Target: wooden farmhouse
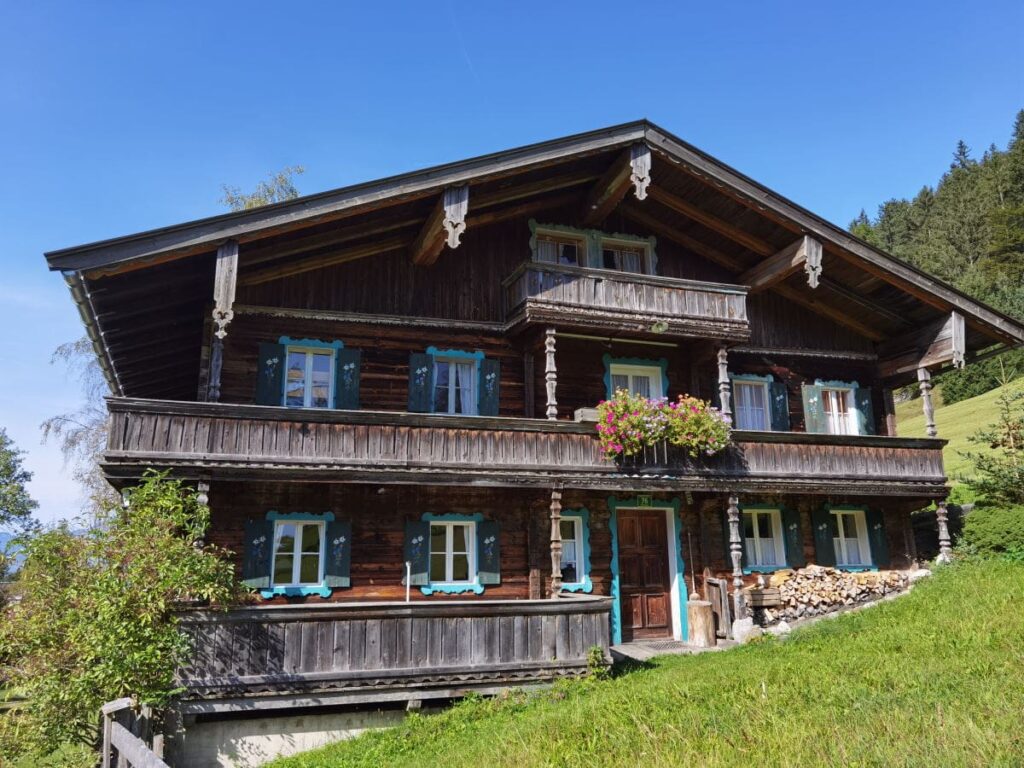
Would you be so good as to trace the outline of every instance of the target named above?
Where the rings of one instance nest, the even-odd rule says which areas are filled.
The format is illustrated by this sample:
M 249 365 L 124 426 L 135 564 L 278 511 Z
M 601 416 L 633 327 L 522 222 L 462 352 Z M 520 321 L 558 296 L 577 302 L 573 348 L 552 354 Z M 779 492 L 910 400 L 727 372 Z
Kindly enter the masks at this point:
M 287 201 L 46 254 L 71 291 L 110 387 L 110 432 L 103 470 L 117 488 L 132 484 L 149 468 L 167 469 L 195 484 L 212 509 L 208 540 L 236 552 L 239 575 L 261 597 L 252 607 L 190 612 L 184 624 L 195 640 L 194 661 L 182 671 L 185 716 L 439 699 L 582 674 L 592 656 L 629 641 L 688 640 L 688 598 L 715 594 L 720 635 L 749 610 L 740 590 L 766 572 L 816 563 L 854 570 L 910 568 L 916 557 L 909 513 L 937 501 L 942 528 L 947 487 L 940 437 L 897 438 L 892 390 L 918 382 L 927 415 L 931 375 L 1024 343 L 1023 325 L 849 234 L 647 121 L 640 121 Z M 618 461 L 604 457 L 593 421 L 594 407 L 619 387 L 654 398 L 691 394 L 715 402 L 733 423 L 731 445 L 719 455 L 695 459 L 658 447 Z

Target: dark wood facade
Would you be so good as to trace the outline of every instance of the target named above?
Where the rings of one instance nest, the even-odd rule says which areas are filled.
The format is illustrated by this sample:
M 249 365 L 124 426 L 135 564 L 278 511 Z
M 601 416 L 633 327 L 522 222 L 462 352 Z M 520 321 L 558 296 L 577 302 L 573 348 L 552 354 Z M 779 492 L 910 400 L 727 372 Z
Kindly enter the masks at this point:
M 241 708 L 250 695 L 266 702 L 419 698 L 547 680 L 584 671 L 589 648 L 644 635 L 686 638 L 686 598 L 707 571 L 745 583 L 739 522 L 744 507 L 786 510 L 787 563 L 821 561 L 821 516 L 831 509 L 858 509 L 869 522 L 873 568 L 907 568 L 915 558 L 908 513 L 947 495 L 939 439 L 897 439 L 890 391 L 917 377 L 926 396 L 931 373 L 1024 341 L 1022 326 L 857 240 L 648 123 L 637 123 L 286 203 L 47 255 L 69 282 L 114 395 L 105 470 L 114 484 L 132 483 L 149 467 L 163 467 L 197 483 L 212 507 L 211 540 L 235 552 L 246 576 L 250 524 L 277 516 L 330 514 L 349 547 L 343 573 L 318 595 L 265 591 L 265 607 L 189 617 L 197 662 L 182 673 L 196 712 Z M 607 396 L 614 361 L 660 367 L 669 397 L 687 393 L 728 406 L 734 377 L 759 377 L 776 387 L 782 429 L 733 432 L 733 444 L 719 456 L 693 460 L 660 446 L 618 463 L 604 457 L 586 412 Z M 266 350 L 293 340 L 333 346 L 359 365 L 350 408 L 291 408 L 265 400 Z M 435 589 L 412 583 L 408 531 L 435 519 L 473 520 L 489 530 L 498 554 L 475 591 Z M 496 386 L 489 416 L 412 413 L 414 369 L 429 350 L 452 350 L 487 362 Z M 823 434 L 808 413 L 807 389 L 826 381 L 857 389 L 862 425 L 854 435 Z M 584 521 L 574 567 L 586 574 L 567 597 L 558 572 L 562 516 Z M 561 265 L 542 260 L 536 238 L 547 228 L 577 249 Z M 629 248 L 643 253 L 630 268 Z M 654 557 L 646 571 L 631 567 Z

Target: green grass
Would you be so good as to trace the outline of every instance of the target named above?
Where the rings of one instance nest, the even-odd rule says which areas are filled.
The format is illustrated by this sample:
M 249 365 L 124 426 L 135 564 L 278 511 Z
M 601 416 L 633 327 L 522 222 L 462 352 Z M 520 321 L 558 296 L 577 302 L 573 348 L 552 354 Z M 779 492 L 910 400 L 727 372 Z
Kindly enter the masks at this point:
M 953 483 L 960 481 L 971 469 L 971 463 L 960 455 L 964 451 L 980 451 L 985 449 L 969 442 L 968 438 L 983 428 L 991 426 L 999 419 L 997 399 L 1006 388 L 1016 392 L 1024 388 L 1024 378 L 1011 383 L 1006 386 L 948 406 L 940 406 L 936 408 L 935 414 L 939 437 L 950 441 L 943 453 L 947 475 Z M 898 435 L 908 437 L 925 437 L 925 422 L 919 398 L 896 405 Z
M 787 640 L 756 643 L 722 653 L 656 659 L 653 666 L 608 680 L 568 684 L 530 698 L 466 702 L 440 715 L 414 716 L 405 725 L 272 763 L 275 768 L 334 768 L 340 766 L 515 766 L 821 766 L 1016 766 L 1024 764 L 1024 730 L 1020 728 L 1024 686 L 1024 565 L 990 561 L 946 566 L 904 598 L 798 630 Z

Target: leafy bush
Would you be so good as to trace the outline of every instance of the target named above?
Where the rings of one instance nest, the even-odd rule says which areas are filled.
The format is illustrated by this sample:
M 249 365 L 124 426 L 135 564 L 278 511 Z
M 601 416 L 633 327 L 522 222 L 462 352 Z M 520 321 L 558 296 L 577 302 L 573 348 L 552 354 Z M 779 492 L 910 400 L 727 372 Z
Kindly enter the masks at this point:
M 25 560 L 14 588 L 20 600 L 7 607 L 0 623 L 0 679 L 23 692 L 26 705 L 0 719 L 0 761 L 47 755 L 59 744 L 95 745 L 101 704 L 129 694 L 156 705 L 165 704 L 175 692 L 174 673 L 189 651 L 187 640 L 178 630 L 174 608 L 193 600 L 227 604 L 239 596 L 232 565 L 215 546 L 196 547 L 208 527 L 209 511 L 188 487 L 152 472 L 128 496 L 128 508 L 112 511 L 107 519 L 81 535 L 72 532 L 65 524 L 23 539 Z
M 996 505 L 986 503 L 975 506 L 965 519 L 960 545 L 968 553 L 985 556 L 1006 556 L 1012 559 L 1024 561 L 1024 505 Z
M 602 448 L 609 458 L 635 455 L 645 447 L 664 441 L 684 450 L 692 457 L 700 455 L 712 455 L 725 448 L 729 441 L 729 425 L 719 411 L 701 399 L 680 395 L 674 403 L 663 399 L 649 399 L 619 388 L 612 399 L 599 403 L 597 428 Z
M 999 395 L 998 402 L 1000 415 L 999 422 L 989 429 L 982 430 L 969 438 L 974 443 L 992 449 L 987 452 L 966 452 L 962 454 L 974 464 L 975 474 L 966 482 L 976 494 L 987 501 L 1005 506 L 1024 505 L 1024 391 L 1007 391 Z

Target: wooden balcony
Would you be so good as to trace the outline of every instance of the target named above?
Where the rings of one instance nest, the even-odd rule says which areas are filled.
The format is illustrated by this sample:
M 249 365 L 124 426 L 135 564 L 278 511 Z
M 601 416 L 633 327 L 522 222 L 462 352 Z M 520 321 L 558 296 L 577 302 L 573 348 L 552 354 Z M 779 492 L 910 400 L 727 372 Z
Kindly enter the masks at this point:
M 534 262 L 527 262 L 519 267 L 503 282 L 506 319 L 513 327 L 532 324 L 551 324 L 605 332 L 651 333 L 652 326 L 659 325 L 659 333 L 668 336 L 746 341 L 751 336 L 746 309 L 746 287 Z
M 226 612 L 190 610 L 182 615 L 182 628 L 194 644 L 190 664 L 178 672 L 185 691 L 181 708 L 185 714 L 454 697 L 473 690 L 488 694 L 509 686 L 542 683 L 586 672 L 588 650 L 597 645 L 609 659 L 609 621 L 611 597 L 576 596 L 550 600 L 322 604 L 247 607 Z
M 618 464 L 603 457 L 593 424 L 518 418 L 456 416 L 362 411 L 306 410 L 259 406 L 111 398 L 108 402 L 112 418 L 104 469 L 113 481 L 136 478 L 148 467 L 170 468 L 180 475 L 269 480 L 275 479 L 512 487 L 550 487 L 553 483 L 587 489 L 903 495 L 927 497 L 946 494 L 941 440 L 735 431 L 732 446 L 717 456 L 693 460 L 659 448 Z

